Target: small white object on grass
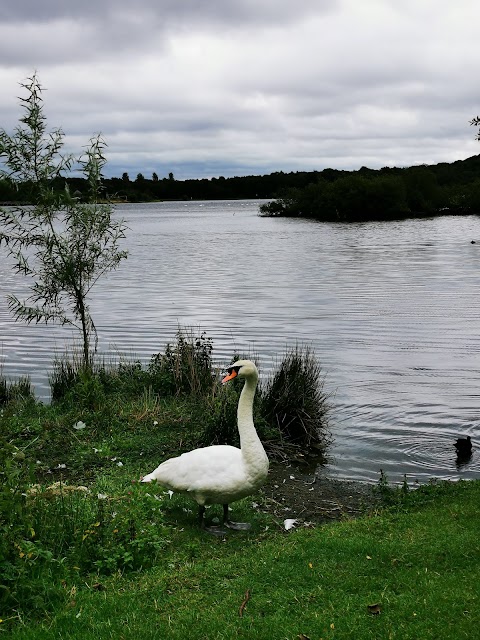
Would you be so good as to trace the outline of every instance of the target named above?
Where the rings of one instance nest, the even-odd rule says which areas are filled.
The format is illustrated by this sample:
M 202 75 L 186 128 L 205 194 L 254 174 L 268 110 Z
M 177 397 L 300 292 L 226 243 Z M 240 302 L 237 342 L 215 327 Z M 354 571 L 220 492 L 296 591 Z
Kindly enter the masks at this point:
M 284 526 L 287 531 L 295 527 L 295 524 L 299 521 L 296 519 L 289 518 L 284 520 Z

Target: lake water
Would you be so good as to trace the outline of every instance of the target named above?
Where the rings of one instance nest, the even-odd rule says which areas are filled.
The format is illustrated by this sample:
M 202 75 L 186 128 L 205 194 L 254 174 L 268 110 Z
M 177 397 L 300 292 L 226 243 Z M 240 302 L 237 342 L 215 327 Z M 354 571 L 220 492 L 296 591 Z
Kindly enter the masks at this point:
M 300 342 L 313 346 L 326 374 L 325 389 L 333 395 L 331 462 L 326 471 L 334 477 L 376 482 L 381 468 L 392 481 L 438 478 L 480 478 L 480 218 L 473 216 L 351 224 L 328 224 L 305 220 L 258 217 L 258 203 L 251 201 L 128 204 L 117 206 L 117 214 L 128 222 L 126 246 L 130 253 L 119 269 L 99 283 L 92 298 L 92 313 L 99 332 L 100 352 L 138 357 L 144 362 L 174 339 L 178 325 L 200 327 L 213 339 L 215 361 L 225 365 L 234 352 L 257 354 L 265 374 L 288 345 Z M 5 376 L 30 375 L 39 397 L 48 398 L 47 371 L 51 369 L 53 351 L 62 352 L 70 334 L 66 329 L 52 326 L 27 326 L 12 321 L 4 296 L 7 292 L 26 293 L 25 281 L 12 273 L 5 257 L 0 256 L 0 356 Z M 468 464 L 457 465 L 453 441 L 469 433 L 477 448 Z

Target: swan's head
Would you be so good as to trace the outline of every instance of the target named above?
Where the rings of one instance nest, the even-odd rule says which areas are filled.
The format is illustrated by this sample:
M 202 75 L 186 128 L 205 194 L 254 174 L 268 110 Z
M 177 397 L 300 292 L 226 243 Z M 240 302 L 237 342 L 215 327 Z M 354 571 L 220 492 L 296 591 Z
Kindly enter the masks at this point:
M 235 377 L 250 378 L 254 379 L 256 381 L 258 378 L 258 371 L 255 363 L 249 360 L 238 360 L 227 368 L 227 374 L 222 380 L 222 384 L 224 384 Z

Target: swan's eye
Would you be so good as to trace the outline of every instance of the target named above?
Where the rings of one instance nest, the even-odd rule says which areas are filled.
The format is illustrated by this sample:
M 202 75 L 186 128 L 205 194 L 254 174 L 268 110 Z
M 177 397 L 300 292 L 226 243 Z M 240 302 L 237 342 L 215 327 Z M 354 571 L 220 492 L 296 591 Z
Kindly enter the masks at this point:
M 233 372 L 234 372 L 237 374 L 238 374 L 241 367 L 239 366 L 231 366 L 226 368 L 227 373 L 230 374 Z

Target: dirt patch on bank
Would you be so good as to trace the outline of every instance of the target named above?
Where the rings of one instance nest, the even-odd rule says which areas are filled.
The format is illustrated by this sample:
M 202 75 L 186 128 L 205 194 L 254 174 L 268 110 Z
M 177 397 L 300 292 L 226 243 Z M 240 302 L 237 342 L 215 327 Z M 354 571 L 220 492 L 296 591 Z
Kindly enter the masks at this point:
M 361 483 L 337 480 L 325 477 L 315 469 L 305 469 L 290 463 L 273 463 L 270 469 L 267 481 L 260 491 L 263 499 L 259 508 L 266 511 L 282 522 L 286 519 L 297 519 L 297 524 L 320 523 L 327 523 L 347 517 L 357 517 L 378 507 L 381 503 L 381 498 L 374 490 L 372 485 Z

